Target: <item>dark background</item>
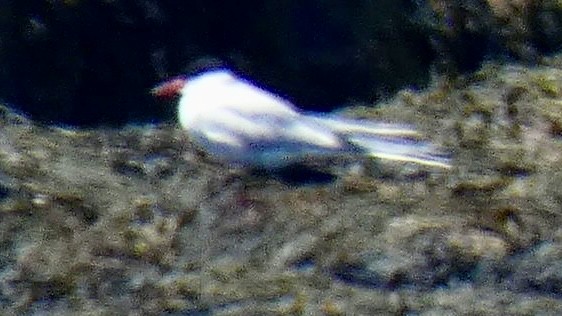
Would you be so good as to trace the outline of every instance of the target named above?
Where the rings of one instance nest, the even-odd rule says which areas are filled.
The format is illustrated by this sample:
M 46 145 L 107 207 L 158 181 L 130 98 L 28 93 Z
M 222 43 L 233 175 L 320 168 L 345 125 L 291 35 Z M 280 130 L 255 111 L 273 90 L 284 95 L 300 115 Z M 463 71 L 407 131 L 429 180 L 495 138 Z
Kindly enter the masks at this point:
M 104 125 L 120 125 L 132 122 L 154 122 L 173 119 L 175 108 L 152 99 L 148 92 L 150 88 L 168 76 L 193 72 L 212 65 L 224 65 L 272 90 L 308 110 L 328 110 L 356 103 L 371 103 L 406 87 L 421 88 L 428 84 L 431 74 L 453 77 L 476 69 L 483 60 L 511 61 L 537 63 L 542 55 L 557 50 L 562 42 L 560 29 L 562 13 L 555 1 L 475 1 L 427 1 L 403 0 L 347 1 L 245 1 L 241 3 L 196 0 L 188 1 L 125 0 L 105 1 L 5 1 L 0 2 L 0 100 L 42 122 L 83 126 Z

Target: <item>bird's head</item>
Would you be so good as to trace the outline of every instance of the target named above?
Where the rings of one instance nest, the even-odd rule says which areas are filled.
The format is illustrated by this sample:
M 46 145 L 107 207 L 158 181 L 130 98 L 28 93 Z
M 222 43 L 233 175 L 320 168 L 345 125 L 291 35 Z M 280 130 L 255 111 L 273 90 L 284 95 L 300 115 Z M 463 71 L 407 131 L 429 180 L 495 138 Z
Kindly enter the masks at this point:
M 180 95 L 182 90 L 187 82 L 187 78 L 183 76 L 179 76 L 168 80 L 161 83 L 156 86 L 150 90 L 150 93 L 155 96 L 161 98 L 169 99 Z

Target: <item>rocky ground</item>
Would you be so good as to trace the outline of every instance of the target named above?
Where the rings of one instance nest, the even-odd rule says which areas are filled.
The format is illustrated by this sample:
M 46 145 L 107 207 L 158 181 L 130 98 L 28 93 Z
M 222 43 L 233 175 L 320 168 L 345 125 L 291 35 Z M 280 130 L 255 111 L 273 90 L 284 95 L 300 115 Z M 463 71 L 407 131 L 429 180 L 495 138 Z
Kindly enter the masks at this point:
M 436 79 L 432 87 L 422 92 L 405 90 L 377 108 L 354 108 L 342 111 L 342 115 L 413 123 L 454 156 L 451 171 L 390 163 L 363 163 L 365 168 L 322 165 L 322 171 L 335 173 L 329 181 L 295 183 L 278 176 L 249 174 L 210 163 L 190 146 L 189 140 L 176 125 L 132 126 L 120 129 L 70 129 L 37 124 L 3 106 L 0 110 L 0 310 L 2 314 L 93 315 L 120 314 L 225 315 L 362 315 L 389 314 L 430 315 L 452 314 L 459 315 L 553 315 L 562 313 L 562 57 L 551 57 L 537 67 L 487 65 L 474 75 L 453 82 Z

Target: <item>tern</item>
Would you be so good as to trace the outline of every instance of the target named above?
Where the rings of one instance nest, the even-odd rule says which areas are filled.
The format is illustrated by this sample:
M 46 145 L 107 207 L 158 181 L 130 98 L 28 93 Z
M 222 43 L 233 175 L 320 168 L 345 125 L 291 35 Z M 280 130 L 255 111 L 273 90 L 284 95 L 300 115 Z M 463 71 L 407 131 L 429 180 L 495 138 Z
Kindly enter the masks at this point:
M 451 168 L 449 157 L 439 152 L 434 145 L 424 140 L 419 132 L 407 124 L 397 124 L 347 118 L 332 114 L 304 112 L 285 99 L 260 87 L 248 80 L 239 77 L 229 70 L 222 69 L 205 72 L 190 78 L 183 76 L 170 79 L 154 87 L 151 91 L 155 96 L 166 97 L 179 96 L 178 111 L 178 121 L 192 141 L 212 159 L 235 167 L 254 167 L 268 169 L 275 169 L 302 162 L 328 159 L 340 157 L 370 157 L 443 168 Z

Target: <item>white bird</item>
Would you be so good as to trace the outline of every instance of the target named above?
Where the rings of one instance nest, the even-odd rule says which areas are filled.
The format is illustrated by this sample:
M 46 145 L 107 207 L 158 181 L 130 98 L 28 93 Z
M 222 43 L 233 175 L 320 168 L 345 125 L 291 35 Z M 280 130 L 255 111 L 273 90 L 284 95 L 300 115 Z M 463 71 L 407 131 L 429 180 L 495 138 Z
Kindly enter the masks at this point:
M 273 169 L 308 160 L 359 155 L 414 163 L 445 168 L 450 168 L 449 159 L 438 153 L 432 145 L 421 140 L 418 132 L 407 125 L 380 123 L 364 120 L 357 120 L 325 114 L 299 112 L 294 105 L 280 97 L 236 76 L 228 70 L 213 70 L 191 78 L 180 77 L 164 82 L 153 89 L 152 94 L 159 96 L 180 95 L 178 110 L 179 122 L 194 142 L 213 159 L 235 166 L 246 166 Z

